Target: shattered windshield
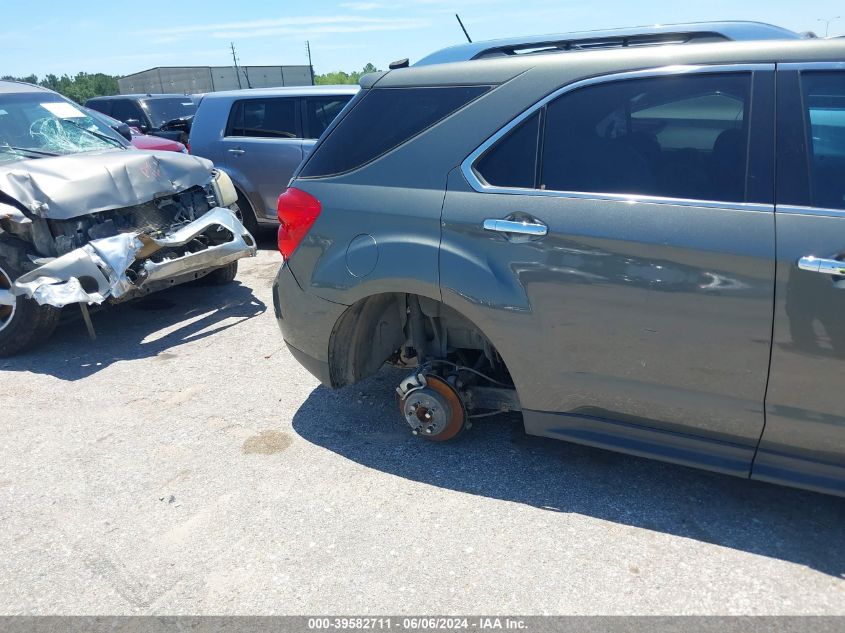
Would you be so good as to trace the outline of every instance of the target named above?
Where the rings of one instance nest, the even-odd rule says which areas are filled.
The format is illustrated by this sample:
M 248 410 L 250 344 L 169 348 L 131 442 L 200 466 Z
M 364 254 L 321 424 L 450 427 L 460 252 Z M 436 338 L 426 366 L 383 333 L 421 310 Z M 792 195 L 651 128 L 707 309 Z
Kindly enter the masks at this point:
M 55 94 L 43 92 L 0 94 L 0 162 L 64 155 L 126 146 L 115 131 L 90 116 L 73 103 Z
M 165 98 L 145 99 L 141 102 L 150 117 L 154 126 L 159 128 L 172 120 L 195 115 L 196 109 L 196 105 L 189 95 L 183 97 Z

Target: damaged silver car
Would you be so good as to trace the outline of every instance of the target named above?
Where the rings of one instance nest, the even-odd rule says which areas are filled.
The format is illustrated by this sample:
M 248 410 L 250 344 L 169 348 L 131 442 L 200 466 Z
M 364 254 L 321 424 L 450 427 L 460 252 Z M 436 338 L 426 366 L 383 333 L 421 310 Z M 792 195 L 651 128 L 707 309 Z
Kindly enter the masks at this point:
M 229 177 L 205 159 L 171 152 L 147 152 L 131 149 L 121 137 L 58 94 L 30 84 L 0 81 L 0 356 L 15 354 L 49 337 L 57 323 L 62 307 L 77 303 L 87 320 L 87 305 L 120 302 L 202 277 L 212 283 L 232 282 L 237 272 L 237 259 L 256 254 L 255 241 L 237 218 L 237 195 Z

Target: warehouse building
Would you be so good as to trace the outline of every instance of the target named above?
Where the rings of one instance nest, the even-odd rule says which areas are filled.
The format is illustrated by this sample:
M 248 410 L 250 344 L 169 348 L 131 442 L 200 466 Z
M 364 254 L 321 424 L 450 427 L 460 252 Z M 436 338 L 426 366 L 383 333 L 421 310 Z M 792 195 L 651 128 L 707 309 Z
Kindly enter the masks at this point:
M 197 67 L 156 67 L 119 78 L 118 83 L 121 94 L 172 93 L 195 94 L 243 88 L 258 88 L 313 85 L 313 68 L 308 65 L 293 65 L 291 66 L 239 66 L 236 73 L 235 66 Z

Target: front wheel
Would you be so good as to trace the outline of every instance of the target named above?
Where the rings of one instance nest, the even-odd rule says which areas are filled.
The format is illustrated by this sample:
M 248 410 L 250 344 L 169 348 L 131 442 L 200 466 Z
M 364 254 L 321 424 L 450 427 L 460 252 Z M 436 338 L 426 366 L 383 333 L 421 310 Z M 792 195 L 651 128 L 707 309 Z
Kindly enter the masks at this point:
M 230 283 L 235 280 L 238 270 L 238 262 L 237 260 L 225 266 L 216 269 L 198 280 L 205 285 L 222 285 Z
M 7 259 L 0 257 L 0 357 L 11 356 L 31 348 L 49 338 L 58 323 L 61 310 L 53 306 L 39 304 L 34 300 L 21 296 L 17 296 L 12 293 L 13 282 L 20 274 Z
M 238 197 L 237 204 L 231 207 L 239 221 L 240 221 L 250 234 L 257 239 L 259 230 L 259 225 L 256 214 L 251 205 L 244 195 L 238 192 Z

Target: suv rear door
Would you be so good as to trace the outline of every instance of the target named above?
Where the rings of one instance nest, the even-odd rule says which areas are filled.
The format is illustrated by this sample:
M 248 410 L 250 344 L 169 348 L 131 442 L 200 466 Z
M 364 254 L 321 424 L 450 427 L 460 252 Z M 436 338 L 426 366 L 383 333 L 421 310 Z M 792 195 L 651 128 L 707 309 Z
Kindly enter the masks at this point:
M 777 247 L 777 279 L 771 372 L 766 405 L 766 426 L 754 464 L 754 478 L 845 494 L 845 397 L 841 391 L 845 369 L 845 63 L 821 64 L 783 64 L 778 66 Z
M 302 129 L 299 97 L 255 97 L 236 100 L 232 104 L 224 135 L 221 141 L 226 165 L 235 172 L 239 183 L 245 188 L 259 220 L 275 219 L 277 199 L 288 183 L 294 171 L 302 159 Z
M 747 476 L 763 427 L 763 411 L 771 338 L 774 263 L 773 160 L 774 65 L 657 69 L 583 81 L 554 93 L 492 137 L 451 174 L 444 206 L 440 272 L 443 300 L 483 324 L 514 376 L 528 432 L 622 450 Z

